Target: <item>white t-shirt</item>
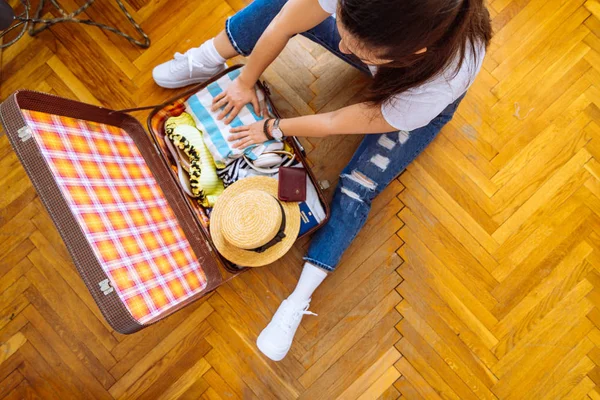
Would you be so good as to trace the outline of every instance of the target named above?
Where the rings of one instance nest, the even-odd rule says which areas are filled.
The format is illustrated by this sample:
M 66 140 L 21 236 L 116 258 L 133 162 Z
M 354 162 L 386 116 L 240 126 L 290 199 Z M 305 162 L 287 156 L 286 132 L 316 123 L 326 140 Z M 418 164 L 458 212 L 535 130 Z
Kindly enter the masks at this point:
M 449 105 L 465 93 L 472 83 L 481 67 L 485 52 L 485 47 L 482 43 L 476 51 L 476 57 L 473 57 L 471 46 L 466 47 L 465 59 L 457 74 L 455 66 L 458 60 L 448 67 L 446 71 L 419 86 L 394 96 L 388 101 L 382 104 L 382 115 L 389 124 L 399 130 L 410 131 L 427 125 Z M 337 10 L 338 0 L 318 0 L 320 5 L 327 13 L 334 14 Z M 372 73 L 376 72 L 376 67 L 368 66 Z

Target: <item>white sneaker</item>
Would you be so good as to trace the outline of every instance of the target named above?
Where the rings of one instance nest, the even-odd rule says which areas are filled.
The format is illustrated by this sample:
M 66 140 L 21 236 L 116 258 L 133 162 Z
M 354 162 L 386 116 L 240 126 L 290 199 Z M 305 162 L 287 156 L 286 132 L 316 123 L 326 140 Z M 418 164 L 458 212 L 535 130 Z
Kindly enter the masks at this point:
M 310 300 L 303 304 L 298 305 L 286 298 L 282 303 L 274 315 L 271 321 L 258 337 L 257 342 L 257 346 L 261 352 L 274 361 L 280 361 L 285 357 L 291 347 L 295 333 L 302 319 L 303 315 L 318 315 L 308 310 Z
M 183 54 L 175 52 L 174 59 L 159 65 L 154 68 L 152 73 L 156 84 L 162 87 L 172 89 L 206 81 L 226 68 L 226 64 L 215 66 L 217 67 L 209 67 L 198 61 L 200 59 L 201 48 L 192 48 Z

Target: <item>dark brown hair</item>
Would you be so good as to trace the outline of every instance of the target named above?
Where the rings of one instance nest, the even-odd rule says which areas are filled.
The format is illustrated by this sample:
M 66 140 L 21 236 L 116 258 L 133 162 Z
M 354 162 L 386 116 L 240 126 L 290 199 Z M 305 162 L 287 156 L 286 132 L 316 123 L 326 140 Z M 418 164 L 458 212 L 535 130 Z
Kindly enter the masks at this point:
M 338 15 L 341 24 L 363 47 L 372 49 L 379 58 L 393 61 L 383 65 L 379 65 L 368 94 L 368 100 L 380 104 L 397 94 L 422 84 L 453 66 L 454 61 L 459 60 L 453 73 L 457 73 L 465 60 L 469 45 L 472 52 L 472 56 L 476 58 L 478 47 L 488 45 L 492 35 L 490 16 L 482 0 L 340 0 Z M 427 48 L 426 53 L 414 54 L 423 48 Z

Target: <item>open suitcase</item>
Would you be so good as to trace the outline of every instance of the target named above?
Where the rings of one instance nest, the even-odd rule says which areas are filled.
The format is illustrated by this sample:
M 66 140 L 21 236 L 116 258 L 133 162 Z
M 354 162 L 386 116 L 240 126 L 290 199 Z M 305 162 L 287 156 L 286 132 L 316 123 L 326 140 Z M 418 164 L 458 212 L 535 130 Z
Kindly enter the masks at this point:
M 82 278 L 109 324 L 118 332 L 126 334 L 135 332 L 169 315 L 205 295 L 244 270 L 231 264 L 216 251 L 209 234 L 209 215 L 197 203 L 184 193 L 178 182 L 173 160 L 164 143 L 164 122 L 168 117 L 179 114 L 186 99 L 228 73 L 242 67 L 237 65 L 153 109 L 148 118 L 148 134 L 137 120 L 129 114 L 37 92 L 17 91 L 0 104 L 0 119 L 11 144 L 54 222 Z M 302 148 L 295 138 L 287 138 L 288 143 L 307 171 L 327 217 L 303 237 L 324 224 L 329 216 L 329 209 L 315 178 L 306 162 Z M 258 83 L 273 114 L 279 116 L 265 85 Z

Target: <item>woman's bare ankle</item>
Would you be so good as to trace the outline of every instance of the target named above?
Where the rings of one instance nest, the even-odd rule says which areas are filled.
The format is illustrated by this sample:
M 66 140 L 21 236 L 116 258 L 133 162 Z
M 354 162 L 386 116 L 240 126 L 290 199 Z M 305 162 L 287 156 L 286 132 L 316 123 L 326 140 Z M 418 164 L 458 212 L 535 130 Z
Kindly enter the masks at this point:
M 232 58 L 239 55 L 235 49 L 232 45 L 229 39 L 225 30 L 222 30 L 214 39 L 214 45 L 217 51 L 223 58 L 228 59 Z

